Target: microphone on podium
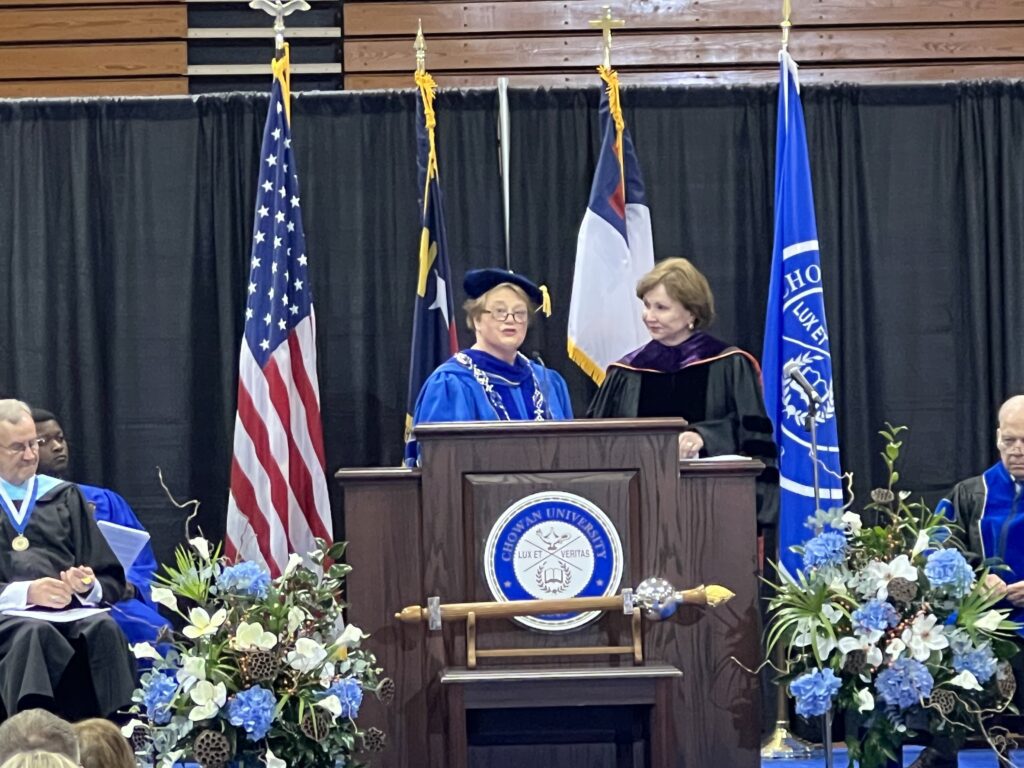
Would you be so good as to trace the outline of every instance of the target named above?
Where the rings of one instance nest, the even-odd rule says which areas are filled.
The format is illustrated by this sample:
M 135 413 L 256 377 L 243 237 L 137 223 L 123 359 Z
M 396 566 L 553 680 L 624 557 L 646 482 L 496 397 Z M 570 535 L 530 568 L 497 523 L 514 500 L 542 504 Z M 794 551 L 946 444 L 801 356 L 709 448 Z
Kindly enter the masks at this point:
M 822 404 L 822 397 L 813 387 L 801 371 L 798 362 L 791 361 L 784 366 L 783 372 L 784 377 L 792 379 L 808 397 L 812 401 L 816 404 Z

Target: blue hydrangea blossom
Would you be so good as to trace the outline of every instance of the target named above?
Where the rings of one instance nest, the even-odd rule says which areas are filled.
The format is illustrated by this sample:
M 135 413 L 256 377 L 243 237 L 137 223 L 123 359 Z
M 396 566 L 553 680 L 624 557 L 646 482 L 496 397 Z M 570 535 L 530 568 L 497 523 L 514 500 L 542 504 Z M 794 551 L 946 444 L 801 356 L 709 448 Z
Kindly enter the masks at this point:
M 796 714 L 806 717 L 822 715 L 830 709 L 833 699 L 841 687 L 841 681 L 835 675 L 832 669 L 827 668 L 823 670 L 815 669 L 805 673 L 793 680 L 790 684 L 790 691 L 796 700 Z
M 918 703 L 920 699 L 929 697 L 934 683 L 932 676 L 925 665 L 916 659 L 908 658 L 899 658 L 891 666 L 880 673 L 875 682 L 875 688 L 880 698 L 888 704 L 901 710 L 906 709 Z
M 274 712 L 277 702 L 273 692 L 261 686 L 254 686 L 248 689 L 240 691 L 229 699 L 227 707 L 228 722 L 237 727 L 242 727 L 250 741 L 257 741 L 263 738 L 269 730 L 273 721 Z
M 270 584 L 270 575 L 263 567 L 253 561 L 244 561 L 237 564 L 224 568 L 218 576 L 216 581 L 218 589 L 222 591 L 264 599 L 267 595 Z

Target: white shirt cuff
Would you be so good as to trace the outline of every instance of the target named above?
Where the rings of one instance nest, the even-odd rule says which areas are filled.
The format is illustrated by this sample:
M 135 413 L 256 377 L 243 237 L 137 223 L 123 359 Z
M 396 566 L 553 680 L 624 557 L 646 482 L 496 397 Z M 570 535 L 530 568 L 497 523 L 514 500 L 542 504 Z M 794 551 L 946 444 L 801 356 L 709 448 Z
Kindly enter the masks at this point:
M 9 610 L 23 610 L 29 608 L 28 599 L 28 592 L 31 582 L 29 581 L 19 581 L 9 583 L 0 594 L 0 611 Z

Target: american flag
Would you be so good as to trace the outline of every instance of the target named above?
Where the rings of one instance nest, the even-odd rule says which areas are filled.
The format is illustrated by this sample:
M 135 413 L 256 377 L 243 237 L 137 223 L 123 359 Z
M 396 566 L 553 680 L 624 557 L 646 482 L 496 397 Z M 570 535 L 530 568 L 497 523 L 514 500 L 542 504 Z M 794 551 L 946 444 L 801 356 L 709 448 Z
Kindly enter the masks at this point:
M 306 553 L 315 547 L 314 536 L 330 540 L 331 516 L 326 478 L 316 365 L 315 322 L 301 212 L 301 199 L 290 137 L 286 56 L 274 64 L 274 80 L 262 145 L 244 336 L 241 346 L 238 397 L 227 521 L 227 556 L 265 563 L 275 577 L 282 571 L 291 552 Z

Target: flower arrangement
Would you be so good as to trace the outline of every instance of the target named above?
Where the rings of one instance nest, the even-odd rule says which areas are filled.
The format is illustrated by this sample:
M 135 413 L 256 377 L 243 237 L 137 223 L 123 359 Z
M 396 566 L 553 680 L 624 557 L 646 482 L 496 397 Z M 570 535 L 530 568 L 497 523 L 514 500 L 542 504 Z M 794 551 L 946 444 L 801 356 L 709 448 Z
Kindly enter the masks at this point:
M 786 662 L 783 674 L 799 715 L 809 717 L 839 710 L 860 725 L 846 735 L 850 758 L 864 768 L 877 768 L 896 758 L 898 748 L 920 728 L 945 735 L 958 744 L 968 732 L 979 732 L 994 742 L 986 723 L 993 715 L 1013 710 L 1014 677 L 1007 661 L 1017 650 L 1013 635 L 1020 625 L 1009 621 L 997 594 L 987 586 L 987 570 L 972 567 L 960 548 L 952 522 L 921 503 L 909 502 L 910 492 L 896 489 L 901 427 L 886 426 L 884 458 L 889 472 L 888 487 L 874 490 L 867 508 L 877 514 L 880 525 L 866 526 L 859 514 L 846 507 L 817 513 L 806 523 L 815 535 L 802 546 L 793 549 L 803 557 L 803 569 L 794 576 L 778 565 L 779 580 L 770 603 L 771 618 L 767 638 L 769 652 L 781 643 Z
M 262 566 L 250 561 L 229 564 L 201 537 L 177 549 L 175 566 L 165 566 L 153 589 L 153 599 L 179 616 L 184 623 L 182 632 L 156 648 L 145 642 L 132 647 L 137 658 L 153 662 L 135 693 L 132 712 L 139 715 L 123 729 L 147 765 L 169 768 L 178 761 L 198 763 L 203 768 L 264 765 L 268 768 L 358 766 L 357 755 L 383 748 L 383 734 L 375 728 L 360 730 L 356 722 L 365 693 L 374 693 L 386 702 L 393 696 L 394 682 L 382 677 L 374 655 L 360 646 L 365 636 L 357 627 L 343 624 L 341 589 L 350 566 L 337 562 L 343 552 L 343 544 L 325 545 L 304 557 L 293 554 L 280 577 L 273 579 Z

